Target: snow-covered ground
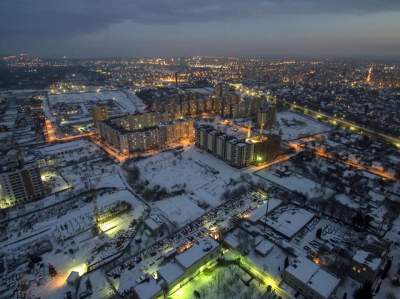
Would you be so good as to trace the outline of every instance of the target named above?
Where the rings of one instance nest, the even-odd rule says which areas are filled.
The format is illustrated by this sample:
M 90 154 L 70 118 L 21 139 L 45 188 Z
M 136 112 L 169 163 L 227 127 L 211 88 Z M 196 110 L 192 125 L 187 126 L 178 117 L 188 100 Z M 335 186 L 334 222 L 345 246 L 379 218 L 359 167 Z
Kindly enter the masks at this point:
M 42 255 L 44 265 L 50 264 L 54 266 L 58 274 L 55 278 L 47 278 L 43 280 L 45 285 L 32 286 L 30 290 L 31 296 L 39 296 L 43 298 L 63 298 L 66 288 L 66 278 L 73 269 L 82 274 L 86 272 L 88 264 L 101 260 L 117 250 L 115 240 L 127 231 L 132 220 L 137 219 L 143 215 L 145 207 L 136 197 L 126 190 L 117 191 L 101 192 L 96 195 L 96 203 L 92 201 L 88 202 L 80 201 L 75 204 L 75 208 L 70 208 L 66 214 L 51 214 L 47 213 L 46 217 L 42 217 L 42 221 L 32 225 L 30 233 L 34 238 L 29 238 L 28 234 L 10 239 L 1 250 L 7 256 L 14 256 L 14 251 L 19 252 L 21 248 L 38 239 L 49 240 L 54 249 Z M 95 223 L 95 209 L 102 211 L 120 202 L 128 202 L 131 206 L 131 210 L 98 226 L 104 232 L 97 235 L 92 234 Z M 33 282 L 38 280 L 38 275 L 30 275 Z
M 155 156 L 142 160 L 137 163 L 141 173 L 141 179 L 145 179 L 149 181 L 151 185 L 158 185 L 165 188 L 170 191 L 185 189 L 187 198 L 198 203 L 204 202 L 211 206 L 217 206 L 221 201 L 221 196 L 231 182 L 231 180 L 237 180 L 240 175 L 240 170 L 231 167 L 219 159 L 192 146 L 184 150 L 182 154 L 174 154 L 174 152 L 165 152 Z
M 312 119 L 306 116 L 289 111 L 277 112 L 277 117 L 278 129 L 281 131 L 283 140 L 291 140 L 307 136 L 329 131 L 333 128 L 327 125 Z
M 197 205 L 186 195 L 177 196 L 165 199 L 154 203 L 154 206 L 158 207 L 162 212 L 169 220 L 170 222 L 174 223 L 179 227 L 197 218 L 203 214 L 204 210 Z
M 292 191 L 296 191 L 306 195 L 310 198 L 315 198 L 323 196 L 324 198 L 328 197 L 334 193 L 331 189 L 326 187 L 322 188 L 320 184 L 312 180 L 300 175 L 296 173 L 291 173 L 290 175 L 281 177 L 276 174 L 275 171 L 276 168 L 281 166 L 283 164 L 276 166 L 272 166 L 271 168 L 259 171 L 257 173 L 260 177 L 288 189 Z

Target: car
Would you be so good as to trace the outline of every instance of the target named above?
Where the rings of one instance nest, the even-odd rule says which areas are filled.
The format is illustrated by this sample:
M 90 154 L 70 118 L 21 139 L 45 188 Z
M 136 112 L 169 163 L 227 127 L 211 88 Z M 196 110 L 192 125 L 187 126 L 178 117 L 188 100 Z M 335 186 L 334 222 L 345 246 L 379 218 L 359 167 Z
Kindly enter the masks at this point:
M 128 270 L 130 270 L 134 268 L 135 266 L 136 265 L 132 262 L 128 264 Z
M 140 263 L 142 260 L 143 259 L 139 256 L 138 255 L 135 259 L 136 264 L 137 263 Z

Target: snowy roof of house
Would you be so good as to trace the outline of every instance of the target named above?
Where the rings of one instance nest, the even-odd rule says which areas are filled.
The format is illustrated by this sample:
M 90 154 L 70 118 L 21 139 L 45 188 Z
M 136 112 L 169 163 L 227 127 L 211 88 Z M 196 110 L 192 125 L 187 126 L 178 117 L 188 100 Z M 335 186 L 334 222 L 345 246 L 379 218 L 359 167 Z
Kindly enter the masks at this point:
M 184 271 L 180 265 L 174 262 L 171 262 L 164 265 L 159 268 L 159 273 L 162 278 L 166 281 L 168 285 L 172 284 L 174 282 L 180 277 L 184 274 Z
M 320 268 L 311 276 L 311 277 L 309 281 L 308 282 L 309 287 L 313 288 L 312 289 L 326 298 L 329 298 L 339 284 L 340 280 L 327 272 Z
M 304 209 L 298 208 L 291 208 L 283 211 L 275 218 L 267 217 L 264 222 L 276 231 L 290 239 L 309 222 L 314 218 L 314 214 Z
M 161 291 L 161 287 L 153 277 L 150 277 L 150 279 L 139 284 L 134 287 L 135 292 L 137 295 L 139 299 L 151 299 Z
M 224 239 L 224 240 L 230 247 L 235 249 L 239 246 L 239 242 L 237 236 L 238 230 L 240 229 L 235 229 L 235 230 L 227 235 Z
M 153 231 L 154 231 L 160 228 L 162 224 L 162 222 L 158 219 L 152 218 L 154 217 L 150 217 L 145 220 L 145 225 L 150 229 Z
M 289 273 L 305 284 L 309 281 L 311 277 L 319 268 L 316 264 L 304 257 L 305 258 L 300 258 L 297 260 L 292 264 L 287 267 L 285 271 Z
M 385 196 L 382 194 L 375 192 L 371 190 L 371 191 L 368 192 L 368 194 L 371 198 L 374 201 L 381 202 L 385 200 Z
M 302 257 L 297 259 L 294 263 L 287 267 L 285 271 L 290 274 L 317 293 L 321 295 L 324 298 L 329 298 L 332 293 L 336 288 L 340 282 L 340 280 L 334 276 L 330 274 L 311 261 L 305 257 Z
M 212 251 L 220 245 L 215 240 L 210 237 L 206 237 L 206 238 L 199 240 L 199 242 L 194 244 L 193 246 L 175 257 L 176 261 L 184 268 L 186 269 L 188 268 L 204 257 L 210 252 Z
M 372 270 L 374 270 L 374 271 L 378 269 L 382 262 L 382 259 L 378 257 L 376 257 L 372 254 L 368 252 L 362 250 L 358 250 L 353 257 L 353 260 L 360 264 L 363 264 L 367 266 Z
M 55 154 L 55 153 L 68 151 L 77 150 L 80 148 L 87 146 L 87 143 L 83 140 L 80 140 L 76 141 L 71 141 L 73 142 L 55 144 L 53 145 L 44 147 L 37 150 L 43 154 Z
M 256 247 L 255 250 L 259 253 L 265 256 L 266 255 L 273 249 L 274 245 L 269 241 L 265 239 L 259 243 Z

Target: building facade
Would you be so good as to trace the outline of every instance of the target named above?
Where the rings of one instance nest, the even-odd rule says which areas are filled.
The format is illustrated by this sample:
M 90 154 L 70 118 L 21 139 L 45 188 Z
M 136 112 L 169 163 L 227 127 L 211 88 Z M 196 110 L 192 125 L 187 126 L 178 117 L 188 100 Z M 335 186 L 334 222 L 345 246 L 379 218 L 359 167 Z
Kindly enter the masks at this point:
M 42 182 L 39 168 L 34 164 L 19 167 L 0 173 L 0 207 L 11 207 L 26 202 L 33 201 L 45 196 L 45 189 Z
M 279 135 L 274 135 L 260 136 L 257 138 L 253 138 L 245 139 L 240 137 L 232 136 L 215 128 L 214 126 L 206 124 L 202 124 L 195 126 L 195 142 L 196 146 L 209 152 L 225 161 L 232 166 L 240 168 L 259 163 L 271 161 L 279 154 L 280 144 L 281 139 Z
M 276 121 L 276 106 L 274 105 L 268 105 L 261 108 L 257 111 L 257 127 L 262 130 L 264 129 L 268 130 L 272 128 Z
M 183 119 L 171 120 L 168 113 L 149 112 L 145 113 L 135 114 L 109 119 L 105 121 L 101 121 L 97 123 L 98 132 L 101 138 L 107 143 L 121 152 L 128 153 L 144 151 L 152 149 L 163 148 L 179 142 L 185 139 L 192 140 L 194 136 L 193 121 Z

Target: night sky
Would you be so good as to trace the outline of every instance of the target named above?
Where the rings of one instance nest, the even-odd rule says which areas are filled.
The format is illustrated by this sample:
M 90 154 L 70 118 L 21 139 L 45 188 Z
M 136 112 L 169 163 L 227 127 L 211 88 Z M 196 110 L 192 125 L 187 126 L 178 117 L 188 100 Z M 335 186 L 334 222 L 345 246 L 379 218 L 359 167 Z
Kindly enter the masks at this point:
M 98 57 L 177 56 L 205 55 L 214 56 L 277 56 L 306 57 L 310 56 L 327 57 L 335 56 L 348 57 L 400 57 L 400 0 L 196 0 L 30 0 L 0 0 L 0 54 L 11 54 L 22 52 L 48 57 Z

